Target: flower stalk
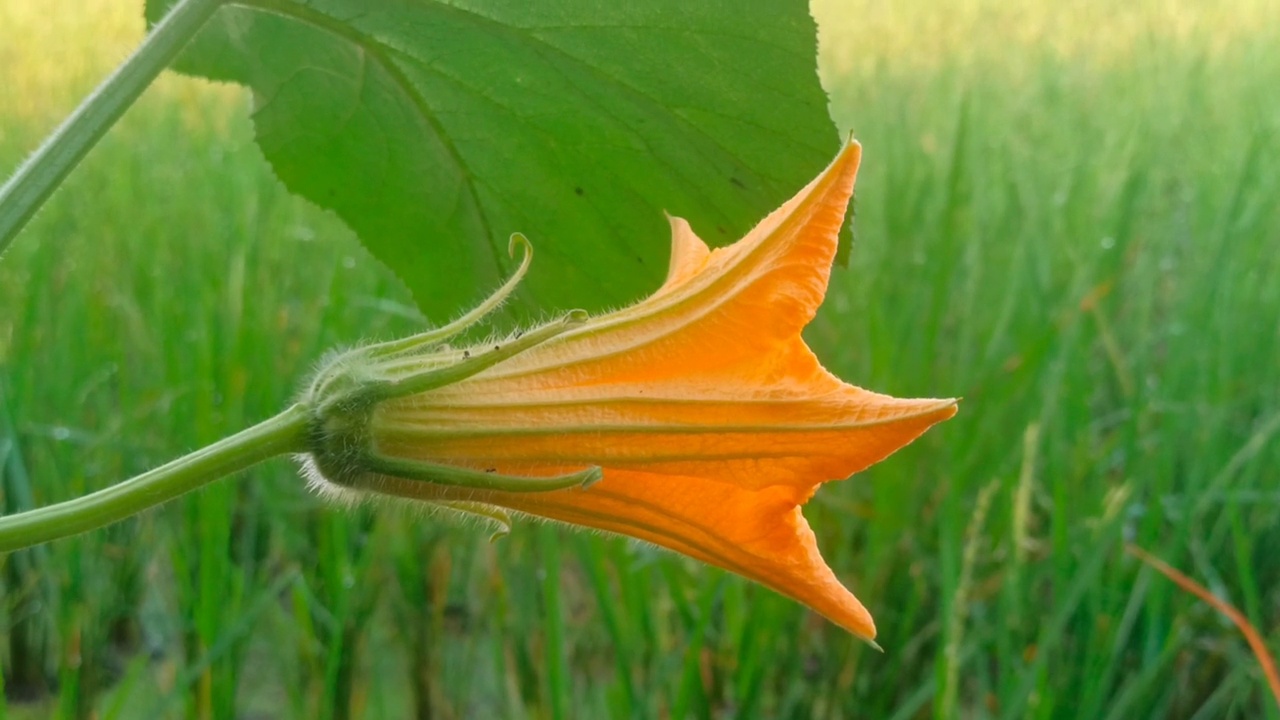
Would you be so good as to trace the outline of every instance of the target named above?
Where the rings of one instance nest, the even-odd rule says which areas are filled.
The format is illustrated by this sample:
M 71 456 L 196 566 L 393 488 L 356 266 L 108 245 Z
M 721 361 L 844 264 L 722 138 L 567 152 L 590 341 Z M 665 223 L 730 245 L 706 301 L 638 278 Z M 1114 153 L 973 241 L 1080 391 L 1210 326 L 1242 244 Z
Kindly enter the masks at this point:
M 46 507 L 0 517 L 0 552 L 8 552 L 71 536 L 110 525 L 173 499 L 228 475 L 246 469 L 272 457 L 305 451 L 309 415 L 303 407 L 294 405 L 274 417 L 192 453 L 118 484 L 78 498 Z

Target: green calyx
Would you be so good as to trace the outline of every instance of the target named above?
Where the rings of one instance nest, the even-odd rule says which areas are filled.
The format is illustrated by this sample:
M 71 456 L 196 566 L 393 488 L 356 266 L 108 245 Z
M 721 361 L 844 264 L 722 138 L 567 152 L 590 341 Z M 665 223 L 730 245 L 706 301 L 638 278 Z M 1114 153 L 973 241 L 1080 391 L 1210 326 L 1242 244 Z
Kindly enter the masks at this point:
M 524 253 L 519 267 L 509 280 L 473 310 L 448 325 L 407 338 L 355 348 L 333 356 L 313 378 L 298 403 L 309 411 L 308 451 L 315 469 L 324 481 L 345 489 L 381 494 L 405 485 L 378 482 L 384 476 L 437 485 L 504 492 L 542 492 L 589 486 L 603 477 L 599 467 L 551 477 L 507 475 L 457 466 L 391 456 L 381 453 L 371 430 L 372 415 L 379 403 L 422 393 L 460 382 L 586 322 L 588 313 L 577 309 L 547 324 L 515 335 L 510 340 L 473 349 L 455 349 L 446 344 L 499 307 L 518 285 L 531 263 L 532 247 L 524 235 L 513 234 L 509 248 L 513 258 L 517 247 Z M 415 499 L 411 491 L 399 490 L 394 493 Z

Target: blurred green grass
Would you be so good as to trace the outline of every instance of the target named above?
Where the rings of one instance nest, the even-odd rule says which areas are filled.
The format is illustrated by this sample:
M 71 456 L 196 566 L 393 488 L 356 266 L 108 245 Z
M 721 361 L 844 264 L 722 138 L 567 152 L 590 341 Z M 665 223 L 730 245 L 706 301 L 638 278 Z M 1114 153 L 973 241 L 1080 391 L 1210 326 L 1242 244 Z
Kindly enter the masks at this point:
M 1128 539 L 1180 567 L 1241 608 L 1280 650 L 1280 430 L 1280 95 L 1280 6 L 1259 0 L 1110 3 L 879 3 L 818 0 L 823 72 L 837 122 L 865 143 L 853 256 L 807 336 L 830 368 L 853 382 L 897 395 L 964 395 L 961 415 L 880 466 L 822 491 L 806 510 L 829 560 L 878 617 L 882 656 L 794 604 L 729 575 L 632 543 L 524 523 L 497 545 L 476 528 L 448 528 L 399 508 L 337 512 L 310 499 L 289 462 L 272 463 L 113 529 L 7 557 L 0 568 L 0 649 L 10 717 L 808 717 L 981 718 L 1275 717 L 1248 649 L 1225 620 L 1119 552 Z M 271 415 L 327 347 L 408 332 L 419 324 L 407 294 L 332 216 L 283 193 L 255 149 L 241 91 L 165 76 L 109 135 L 0 262 L 0 484 L 5 512 L 100 488 Z M 0 1 L 0 167 L 11 168 L 141 35 L 137 3 Z M 976 522 L 977 495 L 986 487 L 987 513 Z

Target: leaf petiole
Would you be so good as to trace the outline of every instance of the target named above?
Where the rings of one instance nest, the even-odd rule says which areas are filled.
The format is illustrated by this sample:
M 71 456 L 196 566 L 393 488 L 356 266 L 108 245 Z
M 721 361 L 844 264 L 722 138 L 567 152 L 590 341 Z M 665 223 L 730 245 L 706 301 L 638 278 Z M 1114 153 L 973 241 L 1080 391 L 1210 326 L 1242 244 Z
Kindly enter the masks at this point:
M 138 49 L 86 98 L 0 188 L 0 256 L 12 240 L 102 136 L 106 133 L 226 0 L 179 0 L 172 9 L 147 35 Z

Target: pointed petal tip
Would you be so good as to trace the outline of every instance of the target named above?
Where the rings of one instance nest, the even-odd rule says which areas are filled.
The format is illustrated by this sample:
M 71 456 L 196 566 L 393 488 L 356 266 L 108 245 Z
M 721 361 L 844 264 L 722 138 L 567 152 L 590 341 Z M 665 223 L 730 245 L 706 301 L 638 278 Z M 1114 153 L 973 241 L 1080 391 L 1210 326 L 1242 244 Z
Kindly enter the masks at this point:
M 816 598 L 795 598 L 816 610 L 836 625 L 850 633 L 859 640 L 873 645 L 877 632 L 874 620 L 864 605 L 846 588 L 841 587 L 843 597 L 836 598 L 834 604 L 828 605 L 819 601 L 815 602 Z
M 940 419 L 947 419 L 954 416 L 958 411 L 959 402 L 963 398 L 947 398 L 938 400 L 937 411 L 945 413 L 945 417 Z
M 887 422 L 914 421 L 927 420 L 929 425 L 949 419 L 957 413 L 959 398 L 898 398 L 890 396 L 882 396 L 885 400 L 886 406 L 893 409 L 884 417 Z
M 855 173 L 861 161 L 862 148 L 861 143 L 851 138 L 842 146 L 831 166 L 850 165 Z
M 862 621 L 854 625 L 843 623 L 838 623 L 843 627 L 860 640 L 880 650 L 874 639 L 877 634 L 877 629 L 871 616 L 865 609 L 862 610 L 865 615 Z
M 904 401 L 911 405 L 914 411 L 910 413 L 907 417 L 920 418 L 924 417 L 931 418 L 933 423 L 945 421 L 956 415 L 960 398 L 922 398 Z
M 666 292 L 695 276 L 701 271 L 711 252 L 707 245 L 696 235 L 686 219 L 666 214 L 672 234 L 672 246 L 667 278 L 654 296 Z
M 835 157 L 819 176 L 785 206 L 795 207 L 800 198 L 812 194 L 817 200 L 839 209 L 839 221 L 836 226 L 843 222 L 849 201 L 853 193 L 861 160 L 861 145 L 854 141 L 850 141 L 842 146 Z M 828 241 L 835 243 L 835 236 L 830 236 Z

